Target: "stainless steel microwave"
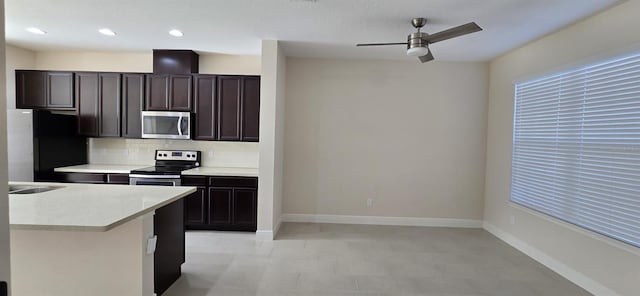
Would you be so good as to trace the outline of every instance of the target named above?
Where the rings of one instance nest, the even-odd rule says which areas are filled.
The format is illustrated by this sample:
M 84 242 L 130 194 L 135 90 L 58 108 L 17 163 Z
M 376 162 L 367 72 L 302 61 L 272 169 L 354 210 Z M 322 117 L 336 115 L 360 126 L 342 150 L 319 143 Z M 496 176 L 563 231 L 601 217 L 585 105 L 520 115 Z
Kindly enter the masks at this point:
M 190 139 L 191 137 L 190 133 L 191 129 L 191 114 L 188 112 L 158 111 L 141 111 L 142 127 L 142 138 L 161 139 Z

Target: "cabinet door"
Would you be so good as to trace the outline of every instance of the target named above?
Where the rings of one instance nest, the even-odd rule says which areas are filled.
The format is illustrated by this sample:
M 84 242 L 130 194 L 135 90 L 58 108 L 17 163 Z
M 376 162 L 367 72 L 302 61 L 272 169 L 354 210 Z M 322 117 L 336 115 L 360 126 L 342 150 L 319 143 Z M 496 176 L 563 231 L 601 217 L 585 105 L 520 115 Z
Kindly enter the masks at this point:
M 146 110 L 153 110 L 160 111 L 169 110 L 170 82 L 170 75 L 166 74 L 150 74 L 146 76 Z
M 255 226 L 257 222 L 256 215 L 257 210 L 256 206 L 257 198 L 256 200 L 257 193 L 256 189 L 248 188 L 234 188 L 233 201 L 232 205 L 233 216 L 232 223 L 237 226 L 246 227 L 250 228 Z
M 99 92 L 98 73 L 76 73 L 75 79 L 76 81 L 75 85 L 76 87 L 75 94 L 78 100 L 78 134 L 86 136 L 98 136 L 98 118 Z
M 207 210 L 207 191 L 205 187 L 198 187 L 197 191 L 185 198 L 185 224 L 188 226 L 196 226 L 205 225 L 207 222 Z
M 141 138 L 141 111 L 143 110 L 145 87 L 145 78 L 144 74 L 133 74 L 125 73 L 122 77 L 122 85 L 123 89 L 122 94 L 122 114 L 121 116 L 122 120 L 121 124 L 122 128 L 122 136 L 128 138 Z
M 216 138 L 216 98 L 216 76 L 204 75 L 200 75 L 195 78 L 195 108 L 194 108 L 196 120 L 195 140 L 215 140 Z
M 259 121 L 260 99 L 260 77 L 244 77 L 242 87 L 242 130 L 241 141 L 259 141 Z
M 16 108 L 23 108 L 27 109 L 36 108 L 42 108 L 46 107 L 46 73 L 41 71 L 26 71 L 16 70 L 15 74 L 16 76 Z
M 192 107 L 192 75 L 170 75 L 170 89 L 169 110 L 174 111 L 191 111 Z
M 47 89 L 47 107 L 53 109 L 70 109 L 75 108 L 73 90 L 73 72 L 47 72 Z
M 99 124 L 99 132 L 98 136 L 103 137 L 120 137 L 120 113 L 121 91 L 121 77 L 119 73 L 101 73 L 99 76 L 99 88 L 100 92 L 99 101 L 99 114 L 98 118 Z
M 218 98 L 217 135 L 218 140 L 229 141 L 240 141 L 240 111 L 241 101 L 240 97 L 241 93 L 241 77 L 233 76 L 222 76 L 218 78 Z
M 233 193 L 233 188 L 221 187 L 210 187 L 209 190 L 209 199 L 208 210 L 209 224 L 213 226 L 226 226 L 230 225 L 232 220 L 231 205 Z

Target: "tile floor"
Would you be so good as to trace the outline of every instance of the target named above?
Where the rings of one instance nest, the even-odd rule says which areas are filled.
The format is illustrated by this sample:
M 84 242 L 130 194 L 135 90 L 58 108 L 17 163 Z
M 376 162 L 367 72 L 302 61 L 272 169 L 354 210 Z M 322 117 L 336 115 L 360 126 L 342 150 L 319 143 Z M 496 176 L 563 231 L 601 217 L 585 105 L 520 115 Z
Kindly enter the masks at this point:
M 539 296 L 543 295 L 556 296 L 592 295 L 481 229 L 467 229 L 327 224 L 284 223 L 275 241 L 256 241 L 255 234 L 220 232 L 188 232 L 186 262 L 183 266 L 183 275 L 164 295 L 170 296 L 241 295 L 368 295 L 434 295 Z

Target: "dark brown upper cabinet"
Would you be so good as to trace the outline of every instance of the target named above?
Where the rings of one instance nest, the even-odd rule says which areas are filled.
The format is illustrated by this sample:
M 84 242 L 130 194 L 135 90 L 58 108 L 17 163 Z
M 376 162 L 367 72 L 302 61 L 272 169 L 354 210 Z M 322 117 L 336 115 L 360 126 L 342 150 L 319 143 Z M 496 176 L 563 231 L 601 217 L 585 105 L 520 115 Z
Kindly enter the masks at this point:
M 239 76 L 218 76 L 218 98 L 217 131 L 219 140 L 228 141 L 240 141 L 240 124 L 242 84 L 242 78 Z
M 121 80 L 121 73 L 101 73 L 99 76 L 99 89 L 100 93 L 99 102 L 99 115 L 98 119 L 99 125 L 99 132 L 98 136 L 103 137 L 120 137 L 121 129 Z
M 75 109 L 74 89 L 74 77 L 72 72 L 48 71 L 24 70 L 16 70 L 16 108 L 44 108 L 58 110 L 71 110 Z
M 258 141 L 259 123 L 260 78 L 253 76 L 218 76 L 217 127 L 217 139 L 224 141 Z
M 250 76 L 243 77 L 242 98 L 242 102 L 241 107 L 242 111 L 241 132 L 241 141 L 253 141 L 257 142 L 259 139 L 259 127 L 260 105 L 260 77 Z
M 46 85 L 46 73 L 42 71 L 16 70 L 15 74 L 16 76 L 16 108 L 46 108 L 46 97 L 45 93 Z
M 53 109 L 70 109 L 74 108 L 73 81 L 73 73 L 69 72 L 47 72 L 46 94 L 47 100 L 47 107 Z
M 194 91 L 195 133 L 194 140 L 216 140 L 216 127 L 217 129 L 216 121 L 217 107 L 216 100 L 217 90 L 216 92 L 217 76 L 213 75 L 196 75 L 194 82 L 195 87 Z
M 190 112 L 192 108 L 192 82 L 193 80 L 191 75 L 163 74 L 146 74 L 147 81 L 146 90 L 146 110 L 155 111 L 185 111 Z
M 198 54 L 191 50 L 171 50 L 153 49 L 153 73 L 160 74 L 196 74 L 199 70 L 199 58 Z
M 141 112 L 144 106 L 145 88 L 145 74 L 124 73 L 122 76 L 122 118 L 121 122 L 122 132 L 121 131 L 122 137 L 131 138 L 141 138 Z
M 98 136 L 98 100 L 99 95 L 98 84 L 98 73 L 76 73 L 75 80 L 75 87 L 76 85 L 75 95 L 78 100 L 78 132 L 80 135 L 91 136 Z
M 121 74 L 117 73 L 94 73 L 80 72 L 75 75 L 76 83 L 75 95 L 78 100 L 78 133 L 82 135 L 96 137 L 120 137 L 120 131 Z

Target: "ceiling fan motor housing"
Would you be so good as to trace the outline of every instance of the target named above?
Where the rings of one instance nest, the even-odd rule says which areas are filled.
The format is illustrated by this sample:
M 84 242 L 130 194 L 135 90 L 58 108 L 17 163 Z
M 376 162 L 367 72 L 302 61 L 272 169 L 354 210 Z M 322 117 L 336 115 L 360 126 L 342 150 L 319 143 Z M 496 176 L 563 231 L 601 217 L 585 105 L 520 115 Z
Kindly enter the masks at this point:
M 429 35 L 427 33 L 421 32 L 416 32 L 408 35 L 407 48 L 408 50 L 414 48 L 418 48 L 420 47 L 427 48 L 428 44 L 427 39 Z

